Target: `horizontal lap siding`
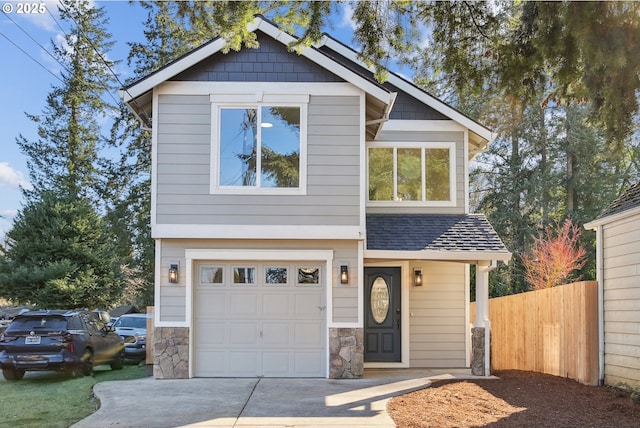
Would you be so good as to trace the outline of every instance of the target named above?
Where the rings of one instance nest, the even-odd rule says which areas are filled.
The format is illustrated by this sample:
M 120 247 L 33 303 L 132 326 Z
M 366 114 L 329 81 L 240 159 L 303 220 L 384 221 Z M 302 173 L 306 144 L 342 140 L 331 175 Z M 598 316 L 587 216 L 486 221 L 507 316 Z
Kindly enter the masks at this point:
M 250 240 L 194 240 L 162 239 L 160 265 L 164 267 L 176 262 L 180 263 L 181 272 L 179 276 L 180 283 L 176 285 L 168 285 L 168 269 L 160 269 L 161 274 L 160 289 L 160 303 L 159 308 L 161 321 L 173 321 L 184 322 L 186 314 L 186 286 L 185 271 L 186 261 L 184 257 L 186 249 L 241 249 L 316 250 L 334 250 L 334 256 L 332 277 L 333 289 L 333 322 L 355 323 L 358 319 L 358 259 L 358 241 L 331 241 L 321 240 L 315 241 L 309 240 L 305 241 L 285 240 L 276 241 Z M 349 268 L 349 284 L 343 286 L 338 279 L 340 264 L 347 264 Z
M 424 262 L 420 264 L 412 264 L 410 271 L 416 268 L 422 268 L 424 285 L 420 287 L 411 286 L 409 290 L 410 310 L 410 366 L 435 368 L 440 367 L 466 367 L 466 351 L 465 296 L 466 265 L 454 263 L 434 262 Z
M 155 223 L 161 224 L 284 225 L 322 225 L 353 226 L 359 224 L 359 127 L 360 98 L 355 96 L 311 96 L 308 111 L 307 154 L 307 195 L 210 195 L 211 153 L 211 105 L 208 96 L 159 95 L 157 148 L 156 213 Z
M 603 226 L 604 301 L 605 383 L 613 385 L 619 382 L 625 382 L 632 385 L 640 385 L 640 233 L 640 216 Z

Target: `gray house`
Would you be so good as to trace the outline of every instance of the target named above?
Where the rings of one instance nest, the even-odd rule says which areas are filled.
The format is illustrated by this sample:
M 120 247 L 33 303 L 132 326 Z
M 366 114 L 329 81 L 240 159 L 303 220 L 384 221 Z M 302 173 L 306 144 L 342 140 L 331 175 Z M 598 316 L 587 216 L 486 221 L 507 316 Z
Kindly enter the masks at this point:
M 154 375 L 159 378 L 202 377 L 362 377 L 364 368 L 470 368 L 472 361 L 471 324 L 478 338 L 473 354 L 480 375 L 489 371 L 488 271 L 511 256 L 485 217 L 468 213 L 468 163 L 494 139 L 491 131 L 393 73 L 384 84 L 377 82 L 352 50 L 329 37 L 297 54 L 286 49 L 295 39 L 259 16 L 249 28 L 257 34 L 260 47 L 223 54 L 225 40 L 218 38 L 122 90 L 122 98 L 152 133 L 152 234 L 156 244 Z M 469 320 L 470 266 L 476 266 L 478 319 Z
M 608 385 L 616 385 L 619 381 L 634 386 L 640 386 L 640 181 L 629 188 L 594 220 L 584 227 L 596 231 L 596 252 L 600 326 L 599 349 L 599 371 L 601 381 Z

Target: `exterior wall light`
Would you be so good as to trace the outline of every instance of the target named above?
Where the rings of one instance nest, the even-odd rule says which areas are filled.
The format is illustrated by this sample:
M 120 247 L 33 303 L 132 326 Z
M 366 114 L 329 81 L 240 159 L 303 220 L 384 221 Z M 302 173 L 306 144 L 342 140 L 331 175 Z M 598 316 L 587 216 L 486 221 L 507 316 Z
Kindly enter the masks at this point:
M 348 266 L 346 265 L 341 265 L 340 268 L 340 280 L 341 284 L 348 284 L 349 280 L 348 279 L 349 274 L 348 271 Z
M 171 264 L 169 270 L 169 276 L 168 274 L 169 279 L 169 283 L 178 283 L 178 264 Z
M 423 285 L 422 276 L 422 270 L 420 269 L 414 269 L 414 286 L 421 286 Z

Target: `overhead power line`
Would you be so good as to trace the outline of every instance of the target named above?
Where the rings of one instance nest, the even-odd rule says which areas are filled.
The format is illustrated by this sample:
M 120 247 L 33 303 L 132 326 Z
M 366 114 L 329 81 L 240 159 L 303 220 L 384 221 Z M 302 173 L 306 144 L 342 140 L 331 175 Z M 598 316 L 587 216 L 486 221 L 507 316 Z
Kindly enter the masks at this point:
M 90 38 L 85 34 L 83 32 L 78 23 L 71 14 L 66 6 L 62 1 L 58 0 L 59 4 L 65 9 L 72 21 L 73 20 L 77 27 L 79 32 L 82 33 L 85 38 L 89 44 L 96 53 L 106 67 L 116 80 L 120 86 L 120 87 L 125 88 L 125 86 L 122 82 L 117 74 L 113 70 L 110 64 L 106 60 L 103 55 Z M 144 112 L 131 95 L 126 89 L 124 89 L 131 97 L 134 103 L 139 110 L 144 119 L 148 121 L 149 119 Z
M 0 36 L 1 35 L 14 46 L 18 49 L 24 54 L 41 67 L 62 83 L 64 83 L 64 81 L 57 75 L 28 53 L 17 44 L 4 34 L 5 33 L 0 32 Z

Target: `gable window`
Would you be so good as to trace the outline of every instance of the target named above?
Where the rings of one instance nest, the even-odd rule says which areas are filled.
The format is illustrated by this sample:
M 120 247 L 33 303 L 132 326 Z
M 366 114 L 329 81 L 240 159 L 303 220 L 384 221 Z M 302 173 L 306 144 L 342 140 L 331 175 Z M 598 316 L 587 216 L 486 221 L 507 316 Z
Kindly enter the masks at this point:
M 455 191 L 455 143 L 400 143 L 396 145 L 376 145 L 368 148 L 368 200 L 375 204 L 391 203 L 395 204 L 450 205 L 454 203 Z
M 214 121 L 214 152 L 216 169 L 213 171 L 214 193 L 258 193 L 262 194 L 299 193 L 304 191 L 306 167 L 305 127 L 306 105 L 283 103 L 260 103 L 229 105 L 215 105 Z

